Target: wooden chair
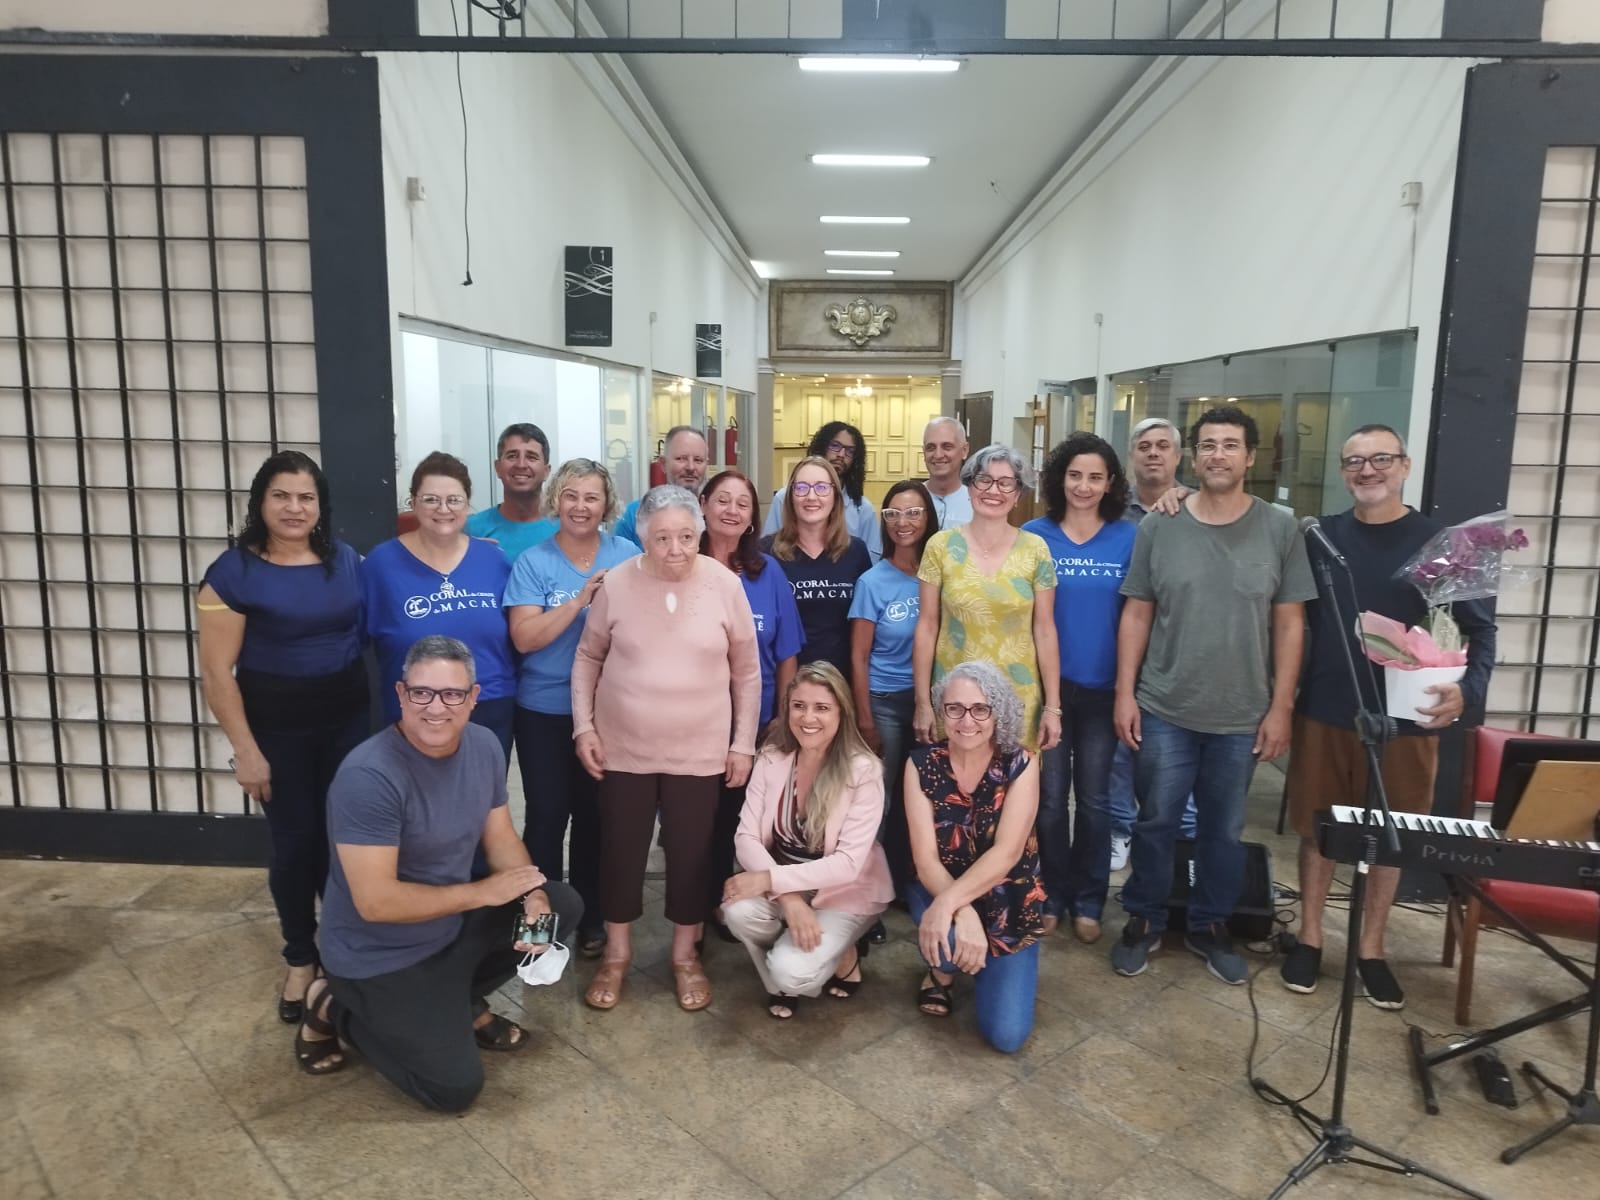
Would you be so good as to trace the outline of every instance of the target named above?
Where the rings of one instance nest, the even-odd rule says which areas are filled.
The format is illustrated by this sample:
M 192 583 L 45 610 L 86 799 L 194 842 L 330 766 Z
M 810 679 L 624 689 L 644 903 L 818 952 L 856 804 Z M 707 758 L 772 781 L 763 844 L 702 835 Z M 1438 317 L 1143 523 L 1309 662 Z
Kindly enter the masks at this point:
M 1600 934 L 1600 893 L 1574 888 L 1481 879 L 1480 886 L 1498 904 L 1543 936 L 1567 938 L 1593 943 Z M 1442 963 L 1453 966 L 1458 942 L 1461 960 L 1457 976 L 1455 1019 L 1458 1025 L 1469 1026 L 1479 929 L 1507 927 L 1498 914 L 1474 897 L 1452 897 L 1448 904 Z M 1499 780 L 1504 748 L 1507 740 L 1546 736 L 1479 726 L 1472 731 L 1459 816 L 1473 820 L 1477 803 L 1492 804 Z

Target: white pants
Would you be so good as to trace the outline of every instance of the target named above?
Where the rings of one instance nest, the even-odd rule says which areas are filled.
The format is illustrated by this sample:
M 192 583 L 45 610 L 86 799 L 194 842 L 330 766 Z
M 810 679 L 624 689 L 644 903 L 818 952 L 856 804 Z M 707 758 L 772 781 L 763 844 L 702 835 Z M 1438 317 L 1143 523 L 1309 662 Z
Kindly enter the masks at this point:
M 786 927 L 779 904 L 765 897 L 752 897 L 724 906 L 723 917 L 730 930 L 746 947 L 768 994 L 816 997 L 830 979 L 844 954 L 878 918 L 876 914 L 862 915 L 823 909 L 814 911 L 822 935 L 816 949 L 804 952 L 795 944 Z

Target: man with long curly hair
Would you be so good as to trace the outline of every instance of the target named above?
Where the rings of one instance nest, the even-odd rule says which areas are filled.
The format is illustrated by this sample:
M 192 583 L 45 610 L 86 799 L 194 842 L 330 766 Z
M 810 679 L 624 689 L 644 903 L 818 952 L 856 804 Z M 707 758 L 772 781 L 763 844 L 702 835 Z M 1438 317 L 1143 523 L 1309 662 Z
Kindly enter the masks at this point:
M 807 456 L 825 458 L 838 475 L 845 494 L 845 519 L 850 535 L 862 539 L 875 563 L 882 558 L 881 528 L 875 507 L 864 495 L 867 448 L 862 431 L 847 422 L 833 421 L 822 426 L 813 436 L 807 448 Z M 780 525 L 783 506 L 784 489 L 780 487 L 774 495 L 763 530 L 764 536 L 776 533 Z

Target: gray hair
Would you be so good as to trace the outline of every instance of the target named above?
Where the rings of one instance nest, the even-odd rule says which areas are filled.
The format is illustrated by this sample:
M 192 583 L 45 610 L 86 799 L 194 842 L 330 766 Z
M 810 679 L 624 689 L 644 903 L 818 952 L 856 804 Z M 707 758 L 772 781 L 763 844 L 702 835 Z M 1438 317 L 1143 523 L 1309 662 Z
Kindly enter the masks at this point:
M 697 532 L 704 532 L 704 517 L 699 501 L 689 489 L 673 484 L 663 484 L 649 490 L 641 500 L 635 516 L 635 525 L 642 538 L 648 535 L 648 526 L 654 515 L 671 508 L 682 508 L 693 516 Z
M 558 515 L 558 503 L 561 492 L 576 479 L 599 477 L 605 497 L 602 522 L 610 523 L 615 521 L 620 511 L 620 503 L 609 472 L 603 464 L 588 458 L 579 457 L 563 462 L 546 483 L 542 501 L 542 514 L 553 519 Z
M 965 427 L 957 417 L 947 415 L 940 415 L 932 418 L 926 423 L 923 436 L 925 440 L 929 430 L 940 424 L 952 425 L 963 444 L 967 443 L 968 435 Z
M 964 679 L 976 684 L 993 711 L 994 727 L 993 740 L 998 751 L 1005 754 L 1012 754 L 1021 746 L 1023 717 L 1022 701 L 1007 677 L 996 664 L 983 660 L 969 660 L 954 667 L 933 685 L 932 698 L 935 711 L 941 714 L 946 691 L 953 682 Z
M 1141 435 L 1153 429 L 1164 427 L 1172 432 L 1175 447 L 1181 450 L 1183 445 L 1183 434 L 1171 420 L 1160 417 L 1151 417 L 1143 420 L 1135 425 L 1129 436 L 1129 449 L 1131 450 Z
M 1033 473 L 1027 462 L 1017 451 L 1002 443 L 996 442 L 989 445 L 971 455 L 964 464 L 960 474 L 961 483 L 970 487 L 978 474 L 988 474 L 988 468 L 992 463 L 1003 462 L 1011 466 L 1021 488 L 1030 488 L 1034 485 Z
M 427 635 L 417 640 L 407 651 L 402 668 L 402 681 L 406 678 L 414 665 L 426 661 L 444 661 L 457 662 L 465 666 L 469 686 L 476 684 L 476 674 L 475 661 L 471 652 L 464 643 L 457 639 L 442 635 Z

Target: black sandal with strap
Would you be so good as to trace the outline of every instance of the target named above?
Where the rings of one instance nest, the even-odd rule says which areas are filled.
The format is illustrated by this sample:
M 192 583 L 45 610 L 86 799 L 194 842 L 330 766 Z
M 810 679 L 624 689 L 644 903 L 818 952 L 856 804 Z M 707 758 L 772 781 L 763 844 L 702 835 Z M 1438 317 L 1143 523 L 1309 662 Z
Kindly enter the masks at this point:
M 864 981 L 864 977 L 853 980 L 842 977 L 851 973 L 860 973 L 864 960 L 871 951 L 870 933 L 858 940 L 855 947 L 857 955 L 856 960 L 849 972 L 836 972 L 828 982 L 825 989 L 830 997 L 839 1000 L 847 1000 L 854 996 Z
M 297 1028 L 294 1045 L 298 1065 L 306 1074 L 319 1076 L 331 1074 L 348 1067 L 349 1059 L 337 1036 L 335 1028 L 325 1017 L 332 998 L 331 989 L 325 980 L 314 979 L 308 987 L 307 1002 L 301 1026 Z M 310 1004 L 310 991 L 319 982 L 323 982 L 323 989 L 315 1004 Z M 316 1040 L 308 1039 L 305 1035 L 306 1029 L 323 1036 Z
M 950 1016 L 954 1006 L 951 984 L 941 984 L 930 974 L 930 985 L 919 990 L 917 1000 L 919 1009 L 924 1015 L 940 1018 L 946 1018 Z
M 508 1019 L 498 1014 L 491 1014 L 490 1019 L 483 1025 L 474 1028 L 474 1037 L 479 1047 L 485 1050 L 497 1052 L 509 1052 L 521 1049 L 529 1041 L 526 1030 Z
M 769 1016 L 776 1020 L 790 1020 L 798 1015 L 801 997 L 770 993 L 765 995 L 764 1006 Z M 788 1015 L 781 1015 L 774 1009 L 783 1008 L 788 1010 Z

